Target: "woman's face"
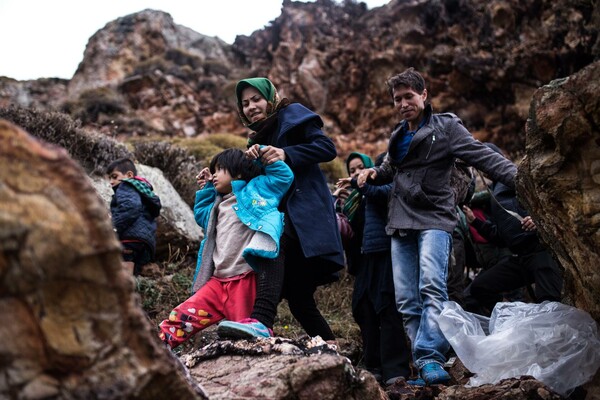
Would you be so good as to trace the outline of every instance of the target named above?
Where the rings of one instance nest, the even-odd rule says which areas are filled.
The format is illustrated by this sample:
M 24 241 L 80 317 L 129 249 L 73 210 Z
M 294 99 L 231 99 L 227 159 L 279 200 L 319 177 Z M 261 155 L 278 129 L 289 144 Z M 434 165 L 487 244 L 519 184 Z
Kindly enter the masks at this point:
M 252 123 L 267 118 L 267 101 L 260 93 L 256 88 L 249 86 L 242 91 L 241 98 L 242 111 L 246 118 Z
M 356 178 L 361 171 L 365 169 L 364 163 L 360 157 L 356 157 L 354 158 L 353 158 L 349 161 L 348 166 L 349 174 L 351 178 Z

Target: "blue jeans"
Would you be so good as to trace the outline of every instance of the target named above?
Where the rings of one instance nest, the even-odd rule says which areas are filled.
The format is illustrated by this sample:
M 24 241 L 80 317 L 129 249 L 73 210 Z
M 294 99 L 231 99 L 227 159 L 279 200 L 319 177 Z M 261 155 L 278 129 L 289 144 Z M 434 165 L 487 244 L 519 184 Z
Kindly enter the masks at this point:
M 448 300 L 446 281 L 447 277 L 449 256 L 451 248 L 451 234 L 442 230 L 430 230 L 408 230 L 406 236 L 393 236 L 391 249 L 393 273 L 396 301 L 399 312 L 403 314 L 405 328 L 407 335 L 411 341 L 415 366 L 420 369 L 425 365 L 432 362 L 443 364 L 447 361 L 445 355 L 450 346 L 439 328 L 438 321 L 443 302 Z

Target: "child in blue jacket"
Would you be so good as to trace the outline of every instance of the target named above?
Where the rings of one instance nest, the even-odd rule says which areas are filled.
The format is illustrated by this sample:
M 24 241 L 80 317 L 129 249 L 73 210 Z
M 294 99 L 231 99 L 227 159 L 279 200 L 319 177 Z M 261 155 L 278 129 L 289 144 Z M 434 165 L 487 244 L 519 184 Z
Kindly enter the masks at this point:
M 172 348 L 177 347 L 199 331 L 224 319 L 235 321 L 245 321 L 250 316 L 254 303 L 256 292 L 255 272 L 277 258 L 279 251 L 279 242 L 283 229 L 283 213 L 277 210 L 279 203 L 293 181 L 293 174 L 288 166 L 281 161 L 264 166 L 264 175 L 261 175 L 260 161 L 251 161 L 240 149 L 228 149 L 214 156 L 209 168 L 202 169 L 198 177 L 201 188 L 196 194 L 194 210 L 196 222 L 204 229 L 204 238 L 201 242 L 191 297 L 176 307 L 160 325 L 160 338 Z M 263 325 L 261 331 L 263 337 L 273 336 L 271 330 Z M 261 322 L 253 321 L 256 328 Z
M 152 185 L 145 179 L 137 175 L 137 170 L 133 162 L 127 158 L 123 158 L 114 161 L 105 169 L 114 192 L 110 204 L 110 208 L 113 225 L 123 248 L 122 253 L 125 267 L 135 275 L 140 274 L 142 266 L 151 262 L 154 258 L 156 240 L 155 236 L 157 227 L 156 221 L 161 209 L 161 203 L 159 198 L 153 191 Z

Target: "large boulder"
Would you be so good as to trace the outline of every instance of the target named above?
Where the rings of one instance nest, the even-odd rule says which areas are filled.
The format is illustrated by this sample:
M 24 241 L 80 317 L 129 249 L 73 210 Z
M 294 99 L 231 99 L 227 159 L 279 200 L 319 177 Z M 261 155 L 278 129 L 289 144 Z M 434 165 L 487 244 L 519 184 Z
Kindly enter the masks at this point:
M 537 221 L 540 233 L 569 274 L 567 293 L 576 306 L 589 312 L 596 320 L 600 320 L 600 272 L 593 261 L 600 259 L 600 95 L 600 62 L 596 62 L 574 75 L 564 79 L 553 81 L 536 92 L 533 98 L 527 128 L 527 138 L 526 155 L 519 168 L 518 192 Z
M 567 78 L 554 81 L 538 90 L 533 96 L 527 127 L 526 155 L 519 168 L 518 193 L 535 219 L 540 233 L 565 269 L 565 300 L 589 312 L 596 321 L 600 321 L 600 272 L 597 263 L 600 258 L 600 95 L 600 62 L 596 62 Z M 600 393 L 600 376 L 594 380 L 595 392 Z
M 0 325 L 0 398 L 29 399 L 55 398 L 70 399 L 112 399 L 204 398 L 201 389 L 189 380 L 174 358 L 164 349 L 140 307 L 131 276 L 121 267 L 120 250 L 104 205 L 91 185 L 84 170 L 61 148 L 38 141 L 7 121 L 0 120 L 0 313 L 6 321 Z

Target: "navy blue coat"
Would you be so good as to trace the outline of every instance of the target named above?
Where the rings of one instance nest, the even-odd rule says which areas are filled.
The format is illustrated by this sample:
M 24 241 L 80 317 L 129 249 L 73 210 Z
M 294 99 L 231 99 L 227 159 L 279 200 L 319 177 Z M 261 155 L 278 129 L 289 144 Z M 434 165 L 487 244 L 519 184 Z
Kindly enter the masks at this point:
M 355 233 L 362 231 L 360 250 L 360 255 L 353 251 L 352 260 L 349 256 L 348 262 L 353 268 L 352 272 L 355 276 L 355 281 L 352 299 L 353 314 L 359 312 L 358 305 L 363 298 L 367 296 L 378 314 L 388 307 L 394 307 L 395 301 L 391 261 L 391 237 L 387 235 L 385 229 L 387 221 L 387 206 L 392 184 L 377 186 L 368 184 L 359 189 L 356 185 L 356 179 L 352 179 L 352 187 L 359 190 L 363 195 L 360 210 L 364 211 L 364 217 L 360 219 L 359 226 L 352 224 L 355 229 Z
M 387 207 L 391 190 L 391 184 L 380 186 L 366 185 L 358 190 L 366 197 L 362 200 L 366 202 L 365 211 L 365 220 L 363 232 L 362 248 L 362 252 L 366 254 L 382 251 L 391 251 L 391 237 L 386 234 L 385 229 L 387 222 Z
M 294 173 L 294 181 L 285 202 L 285 212 L 299 239 L 305 257 L 318 257 L 333 265 L 332 270 L 342 269 L 344 265 L 342 244 L 330 191 L 325 178 L 318 164 L 333 160 L 337 154 L 334 142 L 322 132 L 323 122 L 319 116 L 299 103 L 293 103 L 279 111 L 277 129 L 271 144 L 285 151 L 287 163 Z
M 153 255 L 155 250 L 156 240 L 155 235 L 157 227 L 156 220 L 160 212 L 161 206 L 160 200 L 158 196 L 149 197 L 141 193 L 129 182 L 123 181 L 114 188 L 114 194 L 111 201 L 110 207 L 113 225 L 118 233 L 119 240 L 140 240 L 149 245 Z

